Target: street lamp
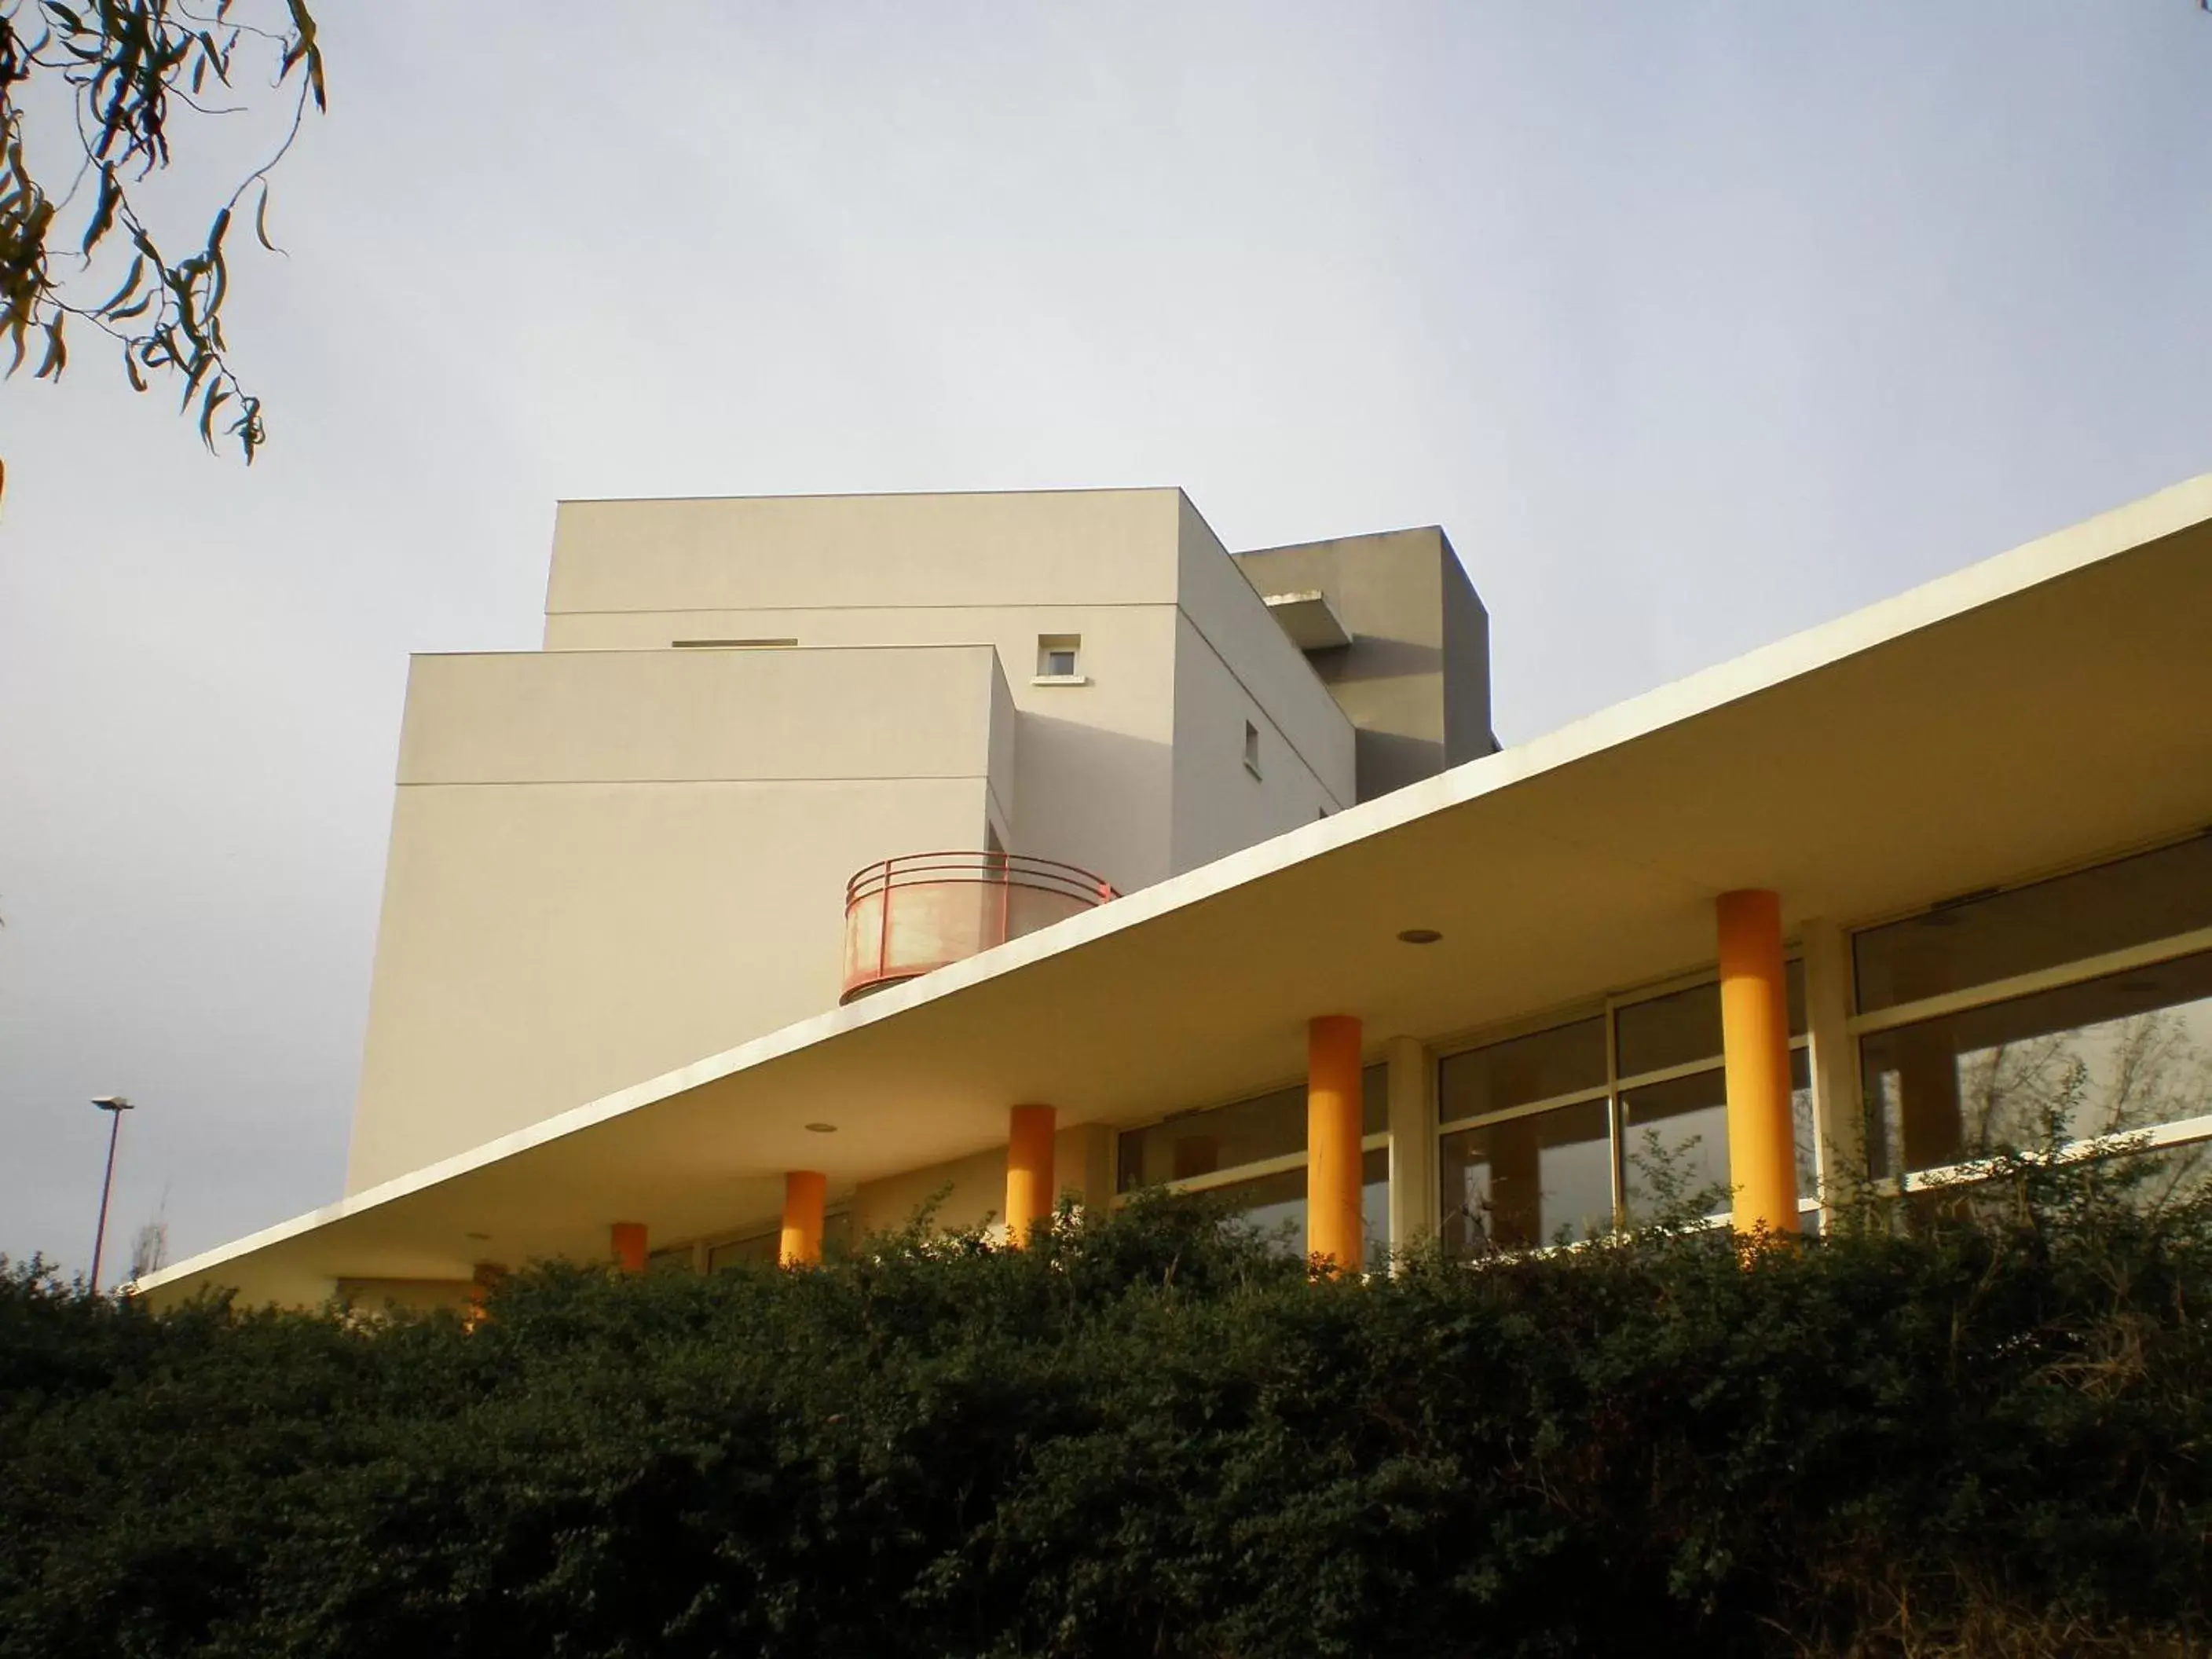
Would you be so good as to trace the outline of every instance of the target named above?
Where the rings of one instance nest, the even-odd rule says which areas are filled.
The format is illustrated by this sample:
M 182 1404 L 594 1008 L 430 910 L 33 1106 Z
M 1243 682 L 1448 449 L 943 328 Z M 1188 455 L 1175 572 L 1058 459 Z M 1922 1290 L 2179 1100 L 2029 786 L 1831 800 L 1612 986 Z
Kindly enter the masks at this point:
M 97 1109 L 111 1114 L 111 1133 L 101 1194 L 91 1273 L 91 1291 L 97 1295 L 121 1114 L 132 1109 L 132 1103 L 121 1095 L 94 1098 L 91 1103 Z

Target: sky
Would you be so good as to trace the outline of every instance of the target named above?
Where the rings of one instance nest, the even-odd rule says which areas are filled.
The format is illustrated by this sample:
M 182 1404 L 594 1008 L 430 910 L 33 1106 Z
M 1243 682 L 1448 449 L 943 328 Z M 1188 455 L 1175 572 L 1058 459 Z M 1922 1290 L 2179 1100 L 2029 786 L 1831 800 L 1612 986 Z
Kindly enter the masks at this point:
M 1508 744 L 2212 467 L 2212 20 L 2191 0 L 1865 0 L 1853 6 L 1594 0 L 1011 3 L 319 0 L 331 102 L 279 169 L 269 222 L 283 256 L 234 248 L 229 334 L 238 369 L 268 403 L 269 447 L 249 471 L 80 343 L 61 387 L 15 380 L 0 402 L 0 1253 L 88 1265 L 107 1128 L 91 1097 L 129 1095 L 109 1252 L 158 1215 L 177 1259 L 337 1198 L 359 1062 L 408 653 L 536 646 L 555 501 L 568 497 L 1181 484 L 1231 548 L 1440 523 L 1492 611 L 1496 729 Z M 179 188 L 236 176 L 249 130 L 234 121 L 192 158 Z

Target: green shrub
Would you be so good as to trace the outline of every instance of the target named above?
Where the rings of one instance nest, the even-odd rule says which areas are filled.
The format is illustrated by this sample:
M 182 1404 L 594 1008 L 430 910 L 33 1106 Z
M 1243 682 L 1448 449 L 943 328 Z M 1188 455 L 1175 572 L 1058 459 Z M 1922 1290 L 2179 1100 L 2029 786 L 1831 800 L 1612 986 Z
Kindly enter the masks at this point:
M 1514 1654 L 2196 1650 L 2210 1579 L 2212 1221 L 2201 1198 L 2145 1210 L 2118 1168 L 2013 1159 L 1972 1200 L 1903 1219 L 1869 1202 L 1815 1242 L 1739 1253 L 1727 1236 L 1674 1224 L 1586 1249 L 1468 1264 L 1423 1255 L 1364 1283 L 1313 1279 L 1201 1201 L 1143 1197 L 1111 1218 L 1066 1217 L 1028 1253 L 908 1231 L 815 1271 L 644 1275 L 546 1266 L 513 1275 L 474 1332 L 448 1316 L 240 1313 L 212 1300 L 160 1316 L 16 1267 L 0 1284 L 0 1656 Z

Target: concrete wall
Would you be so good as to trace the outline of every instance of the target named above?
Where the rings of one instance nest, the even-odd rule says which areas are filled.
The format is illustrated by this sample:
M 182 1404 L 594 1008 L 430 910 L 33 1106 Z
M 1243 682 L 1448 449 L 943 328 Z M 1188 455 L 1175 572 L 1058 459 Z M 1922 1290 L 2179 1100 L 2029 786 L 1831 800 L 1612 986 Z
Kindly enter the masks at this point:
M 679 641 L 794 641 L 801 647 L 902 642 L 988 642 L 999 652 L 1019 715 L 1020 751 L 1008 847 L 1089 868 L 1127 892 L 1351 805 L 1356 787 L 1351 726 L 1211 530 L 1179 490 L 1023 495 L 567 503 L 560 509 L 545 639 L 549 651 L 666 648 Z M 1083 686 L 1033 684 L 1041 636 L 1079 636 Z M 1263 732 L 1261 779 L 1242 768 L 1242 729 L 1248 718 Z
M 1175 672 L 1177 687 L 1173 760 L 1175 804 L 1173 858 L 1176 871 L 1192 869 L 1335 811 L 1352 802 L 1322 783 L 1200 634 L 1186 619 L 1179 630 Z M 1249 720 L 1260 732 L 1257 775 L 1244 765 L 1244 727 Z M 1343 735 L 1348 772 L 1351 733 L 1347 726 Z
M 1351 724 L 1203 519 L 1186 500 L 1181 514 L 1181 615 L 1174 671 L 1174 868 L 1192 868 L 1352 805 L 1356 798 L 1355 735 Z M 1258 776 L 1243 765 L 1243 731 L 1249 720 L 1260 733 Z
M 1312 669 L 1356 726 L 1359 799 L 1370 799 L 1496 750 L 1490 717 L 1487 616 L 1443 532 L 1433 527 L 1346 538 L 1239 554 L 1237 563 L 1263 594 L 1322 590 L 1353 636 L 1351 645 L 1310 653 Z
M 1176 608 L 1171 599 L 1158 604 L 908 607 L 854 606 L 638 612 L 549 618 L 549 637 L 557 650 L 666 648 L 673 640 L 700 638 L 797 638 L 801 647 L 891 643 L 985 644 L 998 652 L 1016 721 L 1018 753 L 1006 839 L 1007 849 L 1080 865 L 1127 892 L 1170 874 Z M 1033 684 L 1040 635 L 1080 635 L 1084 685 Z
M 986 846 L 1078 864 L 1128 892 L 1314 820 L 1356 799 L 1368 764 L 1340 687 L 1333 695 L 1179 489 L 1017 494 L 564 502 L 558 512 L 543 653 L 418 659 L 410 687 L 349 1187 L 355 1191 L 830 1007 L 839 992 L 842 884 L 861 866 L 896 854 Z M 1081 638 L 1077 684 L 1036 675 L 1042 635 Z M 1260 730 L 1260 775 L 1243 766 L 1244 722 Z M 1430 618 L 1438 617 L 1435 532 L 1430 536 Z
M 997 796 L 1012 794 L 1001 725 L 1009 704 L 988 647 L 859 651 L 527 653 L 417 659 L 410 684 L 348 1189 L 358 1190 L 834 1006 L 841 988 L 842 885 L 854 871 L 890 851 L 981 846 Z
M 1440 529 L 1435 532 L 1440 545 L 1443 582 L 1444 672 L 1443 688 L 1446 764 L 1450 767 L 1498 751 L 1492 701 L 1489 616 L 1449 541 Z
M 998 650 L 1018 712 L 1021 760 L 1005 838 L 1008 849 L 1077 864 L 1128 891 L 1171 874 L 1173 697 L 1182 496 L 1176 489 L 562 503 L 557 521 L 545 637 L 549 651 L 665 648 L 678 640 L 796 640 L 801 647 L 905 643 L 986 643 Z M 1079 635 L 1085 685 L 1032 684 L 1041 635 Z
M 549 650 L 580 643 L 561 621 L 642 611 L 671 611 L 1170 603 L 1175 599 L 1180 491 L 1169 489 L 577 501 L 559 505 L 547 604 Z

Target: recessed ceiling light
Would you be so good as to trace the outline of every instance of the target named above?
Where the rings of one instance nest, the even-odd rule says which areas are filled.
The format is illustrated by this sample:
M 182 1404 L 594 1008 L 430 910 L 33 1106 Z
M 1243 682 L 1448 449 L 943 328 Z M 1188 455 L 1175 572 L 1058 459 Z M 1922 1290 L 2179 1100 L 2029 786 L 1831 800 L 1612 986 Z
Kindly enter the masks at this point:
M 1410 945 L 1431 945 L 1440 941 L 1443 936 L 1439 931 L 1431 928 L 1416 927 L 1400 931 L 1396 936 L 1399 940 Z
M 818 1121 L 807 1123 L 805 1127 L 808 1132 L 818 1133 L 829 1133 L 836 1132 L 837 1126 L 830 1123 Z

